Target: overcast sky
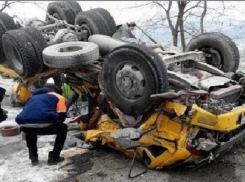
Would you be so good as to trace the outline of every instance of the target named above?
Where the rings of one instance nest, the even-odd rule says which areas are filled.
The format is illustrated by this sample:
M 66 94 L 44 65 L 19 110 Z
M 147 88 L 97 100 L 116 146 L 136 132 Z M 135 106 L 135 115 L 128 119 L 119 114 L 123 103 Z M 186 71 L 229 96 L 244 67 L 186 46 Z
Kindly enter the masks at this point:
M 80 5 L 83 10 L 87 10 L 100 7 L 100 8 L 104 8 L 108 10 L 114 18 L 117 24 L 121 24 L 124 23 L 131 21 L 137 21 L 141 19 L 146 16 L 147 16 L 148 12 L 150 15 L 149 9 L 146 7 L 131 10 L 124 7 L 131 7 L 139 4 L 146 3 L 143 1 L 77 1 Z M 6 10 L 5 12 L 10 14 L 11 16 L 13 15 L 17 15 L 22 19 L 24 19 L 36 17 L 42 20 L 46 19 L 45 18 L 45 11 L 43 10 L 46 10 L 47 6 L 51 1 L 36 1 L 41 8 L 37 6 L 30 3 L 23 3 L 21 4 L 19 3 L 11 5 L 11 8 Z

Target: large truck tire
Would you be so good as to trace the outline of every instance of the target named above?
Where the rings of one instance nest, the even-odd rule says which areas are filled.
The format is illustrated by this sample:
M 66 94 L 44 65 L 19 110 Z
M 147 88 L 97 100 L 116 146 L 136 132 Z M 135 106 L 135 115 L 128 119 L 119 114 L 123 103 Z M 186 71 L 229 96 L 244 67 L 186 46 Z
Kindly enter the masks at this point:
M 87 10 L 89 11 L 85 11 L 78 13 L 75 19 L 75 24 L 82 27 L 82 29 L 86 29 L 89 33 L 89 35 L 100 34 L 104 35 L 108 35 L 109 33 L 108 31 L 105 23 L 101 16 L 99 15 L 95 12 L 91 10 Z
M 91 10 L 95 11 L 102 16 L 103 20 L 105 23 L 108 29 L 108 36 L 112 36 L 117 30 L 116 24 L 114 19 L 111 15 L 106 9 L 100 8 L 96 8 Z
M 2 39 L 3 47 L 7 59 L 8 59 L 16 73 L 18 73 L 22 78 L 26 78 L 31 77 L 38 73 L 38 71 L 40 64 L 39 60 L 37 58 L 35 50 L 32 44 L 28 38 L 27 39 L 25 32 L 21 29 L 17 29 L 19 30 L 11 30 L 7 32 L 4 34 Z
M 44 63 L 48 66 L 52 68 L 78 68 L 87 64 L 92 63 L 98 59 L 99 57 L 99 49 L 97 45 L 93 43 L 89 42 L 65 42 L 63 43 L 62 43 L 50 46 L 44 49 L 43 53 Z
M 62 2 L 56 1 L 58 2 L 53 2 L 48 4 L 47 11 L 48 14 L 53 16 L 57 19 L 61 20 L 65 20 L 68 24 L 74 24 L 75 16 L 74 12 L 73 11 L 70 7 L 65 1 L 63 2 Z
M 155 53 L 151 50 L 144 46 L 140 45 L 128 44 L 129 45 L 124 45 L 115 49 L 110 53 L 107 56 L 103 65 L 101 75 L 101 82 L 102 90 L 107 98 L 117 107 L 124 113 L 132 116 L 137 117 L 141 115 L 146 115 L 152 112 L 155 108 L 159 106 L 159 101 L 152 100 L 149 95 L 166 92 L 168 88 L 168 77 L 166 68 L 160 57 Z
M 235 63 L 235 67 L 234 71 L 235 71 L 239 68 L 240 60 L 240 55 L 239 50 L 237 46 L 233 40 L 228 36 L 224 34 L 217 32 L 215 32 L 213 33 L 219 36 L 224 37 L 224 40 L 225 38 L 228 43 L 229 41 L 229 43 L 232 48 L 234 52 L 235 60 L 234 58 Z
M 23 29 L 27 35 L 29 39 L 32 44 L 37 56 L 38 61 L 40 64 L 38 71 L 39 72 L 43 72 L 48 70 L 49 69 L 43 62 L 42 51 L 47 47 L 47 43 L 46 41 L 39 30 L 36 28 L 31 26 L 27 26 L 23 28 Z
M 17 26 L 14 21 L 13 18 L 8 15 L 9 14 L 4 13 L 0 13 L 0 41 L 1 39 L 0 44 L 0 63 L 2 63 L 6 61 L 5 53 L 4 52 L 2 42 L 2 37 L 6 31 L 10 30 L 17 29 Z
M 80 5 L 77 1 L 66 1 L 66 2 L 70 8 L 71 8 L 75 15 L 77 15 L 80 11 L 81 13 L 82 9 Z
M 202 51 L 208 54 L 210 56 L 206 57 L 206 62 L 211 65 L 218 68 L 223 71 L 226 72 L 235 72 L 237 69 L 239 65 L 239 60 L 240 58 L 238 49 L 234 42 L 227 36 L 223 34 L 219 33 L 206 33 L 199 35 L 190 40 L 186 47 L 186 52 L 189 51 L 196 51 L 194 50 Z

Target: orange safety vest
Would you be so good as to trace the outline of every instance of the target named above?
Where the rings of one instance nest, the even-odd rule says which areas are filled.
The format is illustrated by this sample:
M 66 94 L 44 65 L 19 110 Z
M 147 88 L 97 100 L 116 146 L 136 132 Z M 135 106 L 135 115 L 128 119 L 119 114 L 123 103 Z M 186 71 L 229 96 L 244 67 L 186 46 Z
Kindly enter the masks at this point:
M 47 94 L 51 94 L 56 96 L 59 100 L 56 107 L 56 111 L 57 113 L 62 112 L 66 112 L 67 108 L 66 107 L 66 101 L 65 97 L 64 97 L 61 95 L 54 92 L 50 92 Z

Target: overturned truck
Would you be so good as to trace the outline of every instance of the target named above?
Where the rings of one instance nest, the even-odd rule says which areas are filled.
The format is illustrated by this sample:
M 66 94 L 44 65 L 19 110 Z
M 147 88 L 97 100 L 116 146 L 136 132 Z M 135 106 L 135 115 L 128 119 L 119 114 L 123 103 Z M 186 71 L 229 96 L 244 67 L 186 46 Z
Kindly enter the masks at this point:
M 237 46 L 229 37 L 220 33 L 205 33 L 194 38 L 187 44 L 187 50 L 183 53 L 165 50 L 162 46 L 156 43 L 147 44 L 136 39 L 130 28 L 138 26 L 132 23 L 126 25 L 116 26 L 115 22 L 108 11 L 102 8 L 87 11 L 75 10 L 65 2 L 55 2 L 50 4 L 46 21 L 31 22 L 31 26 L 23 26 L 15 30 L 4 30 L 1 46 L 5 52 L 0 52 L 10 64 L 10 68 L 17 72 L 19 83 L 14 91 L 23 92 L 17 97 L 28 97 L 29 83 L 40 79 L 59 75 L 60 83 L 67 83 L 78 96 L 83 96 L 88 101 L 88 112 L 82 115 L 79 110 L 76 111 L 85 142 L 98 142 L 120 151 L 130 157 L 143 159 L 148 168 L 158 169 L 186 164 L 198 166 L 208 163 L 228 151 L 236 144 L 243 141 L 245 137 L 244 117 L 245 113 L 245 99 L 244 95 L 245 75 L 237 71 L 239 64 L 239 52 Z

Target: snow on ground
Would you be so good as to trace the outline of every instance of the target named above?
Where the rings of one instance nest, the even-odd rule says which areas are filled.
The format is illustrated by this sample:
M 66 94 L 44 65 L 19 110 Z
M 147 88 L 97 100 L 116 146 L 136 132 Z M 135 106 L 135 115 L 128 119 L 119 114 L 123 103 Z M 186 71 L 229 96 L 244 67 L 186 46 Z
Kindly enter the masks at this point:
M 0 122 L 0 129 L 1 127 L 10 126 L 14 126 L 19 125 L 15 122 L 15 118 L 17 114 L 21 111 L 21 108 L 13 108 L 9 106 L 2 106 L 2 108 L 8 111 L 8 116 L 7 120 L 2 122 L 1 124 Z
M 16 121 L 15 123 L 15 118 L 18 113 L 20 112 L 21 108 L 13 108 L 9 106 L 8 107 L 9 97 L 7 97 L 11 94 L 11 90 L 13 83 L 13 79 L 4 79 L 0 77 L 0 87 L 5 88 L 6 90 L 5 96 L 6 95 L 2 104 L 2 108 L 8 111 L 8 118 L 7 120 L 2 122 L 1 124 L 0 122 L 0 128 L 5 126 L 7 125 L 14 126 L 12 125 L 17 125 Z M 3 104 L 6 103 L 8 104 Z
M 13 79 L 4 79 L 0 77 L 0 87 L 5 88 L 6 90 L 5 96 L 6 95 L 2 104 L 2 108 L 8 111 L 8 118 L 7 120 L 2 122 L 1 124 L 0 122 L 0 128 L 6 126 L 6 125 L 11 126 L 19 125 L 15 122 L 15 119 L 16 115 L 20 112 L 21 108 L 14 108 L 8 105 L 9 99 L 9 97 L 8 97 L 11 93 L 11 91 L 13 83 Z
M 71 156 L 70 153 L 72 153 L 75 155 L 79 155 L 86 150 L 83 149 L 71 148 L 62 151 L 61 156 L 65 156 L 65 161 L 59 164 L 52 166 L 47 165 L 48 156 L 48 152 L 52 150 L 53 148 L 52 144 L 54 143 L 55 135 L 43 136 L 38 136 L 38 146 L 39 164 L 36 166 L 32 166 L 28 155 L 28 151 L 25 140 L 23 140 L 21 134 L 10 137 L 2 137 L 0 134 L 0 181 L 3 182 L 50 182 L 59 181 L 63 180 L 69 176 L 70 172 L 67 169 L 72 165 L 68 163 Z M 14 107 L 9 106 L 8 101 L 8 97 L 11 93 L 11 88 L 13 84 L 13 79 L 4 79 L 0 78 L 0 86 L 6 89 L 6 97 L 5 97 L 1 107 L 8 111 L 8 116 L 7 120 L 0 123 L 0 127 L 18 125 L 15 121 L 16 115 L 20 112 L 22 108 Z M 70 156 L 66 156 L 68 152 Z
M 26 142 L 21 139 L 19 134 L 19 140 L 16 136 L 14 144 L 20 146 L 18 151 L 11 151 L 11 153 L 7 155 L 5 154 L 0 160 L 0 181 L 9 182 L 54 182 L 63 180 L 69 176 L 69 171 L 65 167 L 69 162 L 69 157 L 65 157 L 65 159 L 63 162 L 56 165 L 51 165 L 51 166 L 47 164 L 48 156 L 48 152 L 52 150 L 53 146 L 51 146 L 49 142 L 53 139 L 50 140 L 49 136 L 43 136 L 39 137 L 38 142 L 38 146 L 39 164 L 35 166 L 32 166 L 30 161 L 28 157 L 28 151 L 26 146 Z M 74 148 L 62 151 L 61 156 L 65 156 L 65 154 L 77 150 Z M 13 140 L 12 136 L 8 138 L 12 138 L 12 142 Z M 4 138 L 1 137 L 0 141 Z M 81 150 L 80 153 L 75 154 L 81 154 Z M 10 147 L 12 146 L 7 146 Z
M 30 161 L 28 157 L 28 151 L 24 145 L 23 148 L 19 151 L 8 156 L 0 160 L 0 164 L 2 164 L 0 170 L 0 181 L 10 182 L 11 181 L 15 182 L 16 181 L 27 181 L 25 182 L 32 181 L 40 182 L 51 181 L 58 181 L 59 176 L 61 175 L 65 175 L 66 174 L 62 174 L 62 172 L 58 170 L 58 165 L 53 166 L 49 166 L 46 164 L 48 151 L 49 150 L 53 147 L 47 146 L 40 148 L 39 149 L 39 156 L 40 160 L 39 165 L 35 166 L 31 166 Z
M 0 87 L 2 87 L 6 89 L 6 95 L 10 95 L 11 91 L 11 88 L 13 84 L 13 79 L 5 79 L 1 78 L 1 75 L 0 78 Z

